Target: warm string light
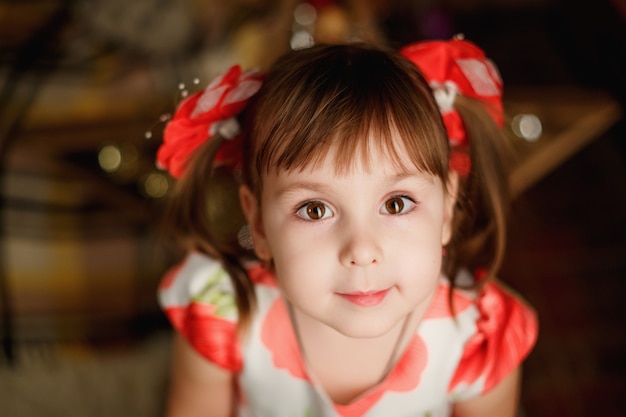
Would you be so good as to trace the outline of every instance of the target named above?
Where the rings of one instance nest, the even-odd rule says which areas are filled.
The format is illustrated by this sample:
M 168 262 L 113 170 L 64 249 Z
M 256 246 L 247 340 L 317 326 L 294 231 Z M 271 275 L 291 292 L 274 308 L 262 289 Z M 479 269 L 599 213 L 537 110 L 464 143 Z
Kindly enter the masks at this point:
M 160 116 L 158 121 L 154 123 L 150 130 L 146 131 L 144 134 L 145 139 L 151 139 L 153 136 L 152 130 L 156 128 L 159 124 L 165 123 L 169 120 L 171 119 L 172 115 L 168 113 L 164 114 Z
M 189 91 L 187 88 L 186 84 L 182 82 L 181 81 L 178 85 L 178 86 L 180 97 L 184 99 L 185 98 L 189 95 Z M 200 78 L 194 78 L 192 81 L 193 84 L 197 86 L 200 82 Z
M 132 143 L 123 143 L 120 145 L 110 142 L 106 142 L 100 147 L 97 158 L 100 169 L 117 179 L 126 181 L 136 176 L 140 168 L 140 164 L 141 154 Z M 145 197 L 156 199 L 164 197 L 169 191 L 171 184 L 171 178 L 152 163 L 152 169 L 142 175 L 136 180 L 138 189 L 141 195 Z M 167 123 L 172 117 L 172 113 L 164 113 L 158 117 L 158 119 L 144 134 L 144 138 L 147 140 L 153 139 L 154 135 L 153 131 L 160 125 Z M 181 81 L 178 85 L 177 101 L 180 102 L 190 95 L 190 91 L 185 83 Z M 192 80 L 192 84 L 197 87 L 200 83 L 200 79 L 196 77 Z
M 144 135 L 145 139 L 152 139 L 153 135 L 152 131 L 160 124 L 165 123 L 171 119 L 172 114 L 166 113 L 160 116 L 158 121 L 154 123 L 148 131 L 146 131 Z M 179 95 L 176 101 L 179 102 L 184 99 L 189 95 L 189 90 L 187 89 L 187 85 L 183 82 L 179 82 L 178 86 Z M 196 76 L 192 81 L 193 86 L 198 86 L 200 83 L 200 79 Z

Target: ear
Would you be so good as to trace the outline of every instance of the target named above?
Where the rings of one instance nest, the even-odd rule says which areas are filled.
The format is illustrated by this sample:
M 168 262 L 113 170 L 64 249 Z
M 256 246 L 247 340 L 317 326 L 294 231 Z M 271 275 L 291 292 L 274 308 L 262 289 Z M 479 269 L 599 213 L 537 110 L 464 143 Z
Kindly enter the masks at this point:
M 241 206 L 250 228 L 252 236 L 255 253 L 260 260 L 265 261 L 270 261 L 272 257 L 265 233 L 262 220 L 260 204 L 254 193 L 253 193 L 247 185 L 241 185 L 239 189 L 239 194 Z
M 444 193 L 444 211 L 442 235 L 442 246 L 448 244 L 452 236 L 454 209 L 457 201 L 459 181 L 458 173 L 451 170 L 448 175 L 448 179 Z

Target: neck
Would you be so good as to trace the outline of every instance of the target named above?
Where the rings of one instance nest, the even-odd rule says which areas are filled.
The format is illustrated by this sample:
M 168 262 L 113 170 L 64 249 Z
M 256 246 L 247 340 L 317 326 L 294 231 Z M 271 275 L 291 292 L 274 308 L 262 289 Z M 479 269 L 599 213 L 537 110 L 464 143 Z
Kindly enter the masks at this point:
M 400 321 L 386 333 L 375 337 L 363 338 L 349 337 L 292 307 L 292 321 L 310 377 L 316 381 L 336 404 L 347 404 L 382 381 L 394 367 L 410 342 L 423 315 L 422 311 L 415 311 Z

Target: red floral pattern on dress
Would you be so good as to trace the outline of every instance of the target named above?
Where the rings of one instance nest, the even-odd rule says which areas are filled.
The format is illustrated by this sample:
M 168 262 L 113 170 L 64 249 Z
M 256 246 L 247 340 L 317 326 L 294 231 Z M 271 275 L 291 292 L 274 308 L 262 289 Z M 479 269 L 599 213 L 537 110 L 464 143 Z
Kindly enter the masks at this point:
M 161 281 L 159 285 L 159 291 L 162 291 L 170 287 L 175 281 L 184 264 L 181 263 L 174 266 L 167 271 Z
M 535 312 L 511 294 L 492 282 L 488 282 L 484 286 L 477 301 L 477 306 L 481 317 L 476 321 L 477 331 L 465 345 L 463 356 L 454 376 L 449 385 L 449 392 L 453 391 L 461 383 L 472 384 L 482 377 L 485 378 L 482 392 L 487 392 L 495 386 L 507 375 L 515 369 L 528 354 L 536 341 L 538 330 L 538 322 Z
M 184 336 L 197 352 L 217 365 L 234 372 L 242 370 L 242 357 L 238 341 L 236 323 L 224 318 L 214 315 L 216 306 L 195 302 L 191 302 L 188 306 L 178 307 L 165 307 L 164 311 L 174 327 Z
M 306 373 L 303 359 L 300 352 L 299 345 L 292 326 L 287 308 L 283 300 L 280 298 L 273 302 L 264 318 L 261 331 L 261 338 L 262 342 L 272 355 L 272 361 L 277 369 L 283 369 L 287 371 L 293 376 L 299 379 L 308 380 Z
M 384 380 L 347 405 L 330 404 L 341 417 L 360 417 L 374 410 L 386 409 L 394 416 L 394 400 L 384 395 L 389 392 L 415 399 L 419 407 L 421 395 L 442 395 L 441 401 L 449 401 L 454 398 L 471 398 L 494 387 L 525 358 L 537 338 L 537 321 L 534 312 L 520 300 L 496 283 L 487 282 L 477 299 L 472 292 L 456 290 L 452 293 L 455 317 L 452 317 L 449 302 L 449 284 L 442 279 L 438 286 L 423 321 L 428 330 L 416 334 L 396 365 Z M 233 309 L 234 296 L 226 281 L 228 277 L 215 261 L 207 257 L 193 255 L 188 261 L 174 268 L 165 276 L 160 288 L 163 292 L 161 303 L 173 326 L 186 337 L 197 352 L 219 366 L 236 373 L 243 369 L 243 349 L 237 337 L 237 316 Z M 258 288 L 262 306 L 255 319 L 260 327 L 260 344 L 254 343 L 256 347 L 264 350 L 263 359 L 271 361 L 272 369 L 267 375 L 269 379 L 278 372 L 310 385 L 310 394 L 317 395 L 308 375 L 285 303 L 281 297 L 273 274 L 258 263 L 250 263 L 247 267 L 250 278 Z M 449 357 L 456 367 L 448 373 L 423 373 L 429 362 L 439 363 Z M 255 404 L 257 393 L 243 390 L 243 385 L 238 385 L 238 404 Z M 441 393 L 431 391 L 441 383 L 448 387 L 448 399 Z M 438 321 L 445 323 L 440 339 Z M 307 410 L 307 399 L 303 399 L 302 409 Z M 449 353 L 463 351 L 462 357 Z M 278 402 L 276 410 L 281 408 Z
M 397 364 L 383 382 L 369 392 L 352 403 L 347 405 L 335 405 L 336 410 L 342 417 L 359 417 L 366 413 L 387 391 L 407 392 L 415 389 L 419 384 L 428 359 L 428 354 L 426 346 L 420 336 L 416 334 L 411 341 L 405 352 Z M 310 381 L 306 373 L 306 369 L 297 339 L 294 333 L 286 306 L 282 299 L 278 299 L 273 303 L 264 319 L 261 331 L 261 338 L 264 345 L 271 354 L 273 363 L 276 368 L 286 370 L 295 378 Z
M 416 334 L 411 341 L 405 352 L 388 376 L 377 386 L 371 391 L 354 402 L 347 405 L 335 405 L 335 410 L 343 417 L 361 417 L 373 406 L 377 403 L 384 394 L 388 392 L 409 392 L 414 390 L 419 386 L 423 372 L 426 366 L 428 359 L 428 353 L 426 345 L 420 336 Z
M 247 269 L 248 276 L 254 284 L 263 285 L 274 288 L 278 287 L 275 276 L 269 271 L 265 268 L 259 263 L 252 264 Z

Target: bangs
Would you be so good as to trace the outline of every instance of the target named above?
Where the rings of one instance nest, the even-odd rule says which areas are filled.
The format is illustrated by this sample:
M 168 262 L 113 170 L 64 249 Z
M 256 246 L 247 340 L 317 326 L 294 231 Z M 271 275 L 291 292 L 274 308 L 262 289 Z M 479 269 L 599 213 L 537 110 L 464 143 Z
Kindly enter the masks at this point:
M 291 53 L 278 62 L 270 73 L 255 102 L 254 119 L 250 125 L 256 128 L 249 133 L 249 142 L 246 147 L 247 160 L 243 167 L 255 167 L 252 171 L 244 174 L 251 185 L 257 185 L 261 177 L 273 170 L 299 170 L 320 164 L 332 153 L 338 175 L 347 172 L 358 163 L 369 169 L 372 152 L 382 153 L 402 169 L 410 170 L 405 161 L 410 160 L 416 169 L 447 179 L 448 143 L 438 109 L 428 86 L 413 64 L 401 57 L 369 46 L 337 45 L 333 46 L 319 46 Z

